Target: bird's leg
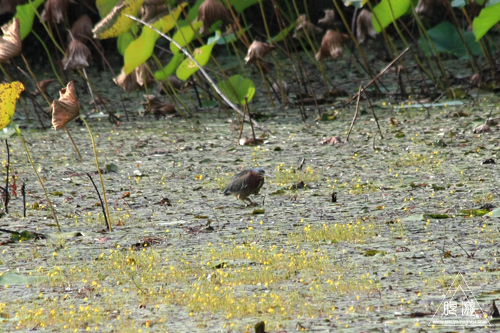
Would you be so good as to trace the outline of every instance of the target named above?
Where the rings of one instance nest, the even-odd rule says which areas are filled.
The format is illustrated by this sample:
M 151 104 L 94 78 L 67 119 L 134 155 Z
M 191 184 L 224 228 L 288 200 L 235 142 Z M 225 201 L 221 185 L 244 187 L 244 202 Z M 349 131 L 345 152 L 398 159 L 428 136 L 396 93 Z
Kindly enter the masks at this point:
M 244 199 L 248 201 L 250 206 L 257 206 L 258 204 L 252 201 L 248 198 Z
M 242 198 L 238 196 L 237 198 L 241 201 L 243 202 L 245 207 L 248 206 L 248 203 L 243 200 L 245 199 L 242 199 Z

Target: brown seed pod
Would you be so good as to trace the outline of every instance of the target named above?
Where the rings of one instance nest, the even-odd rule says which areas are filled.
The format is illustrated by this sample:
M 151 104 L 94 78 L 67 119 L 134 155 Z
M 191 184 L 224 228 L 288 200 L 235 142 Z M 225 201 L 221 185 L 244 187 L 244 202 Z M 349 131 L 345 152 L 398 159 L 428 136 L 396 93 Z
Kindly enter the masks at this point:
M 77 39 L 74 39 L 69 45 L 67 49 L 66 53 L 62 61 L 63 66 L 64 70 L 76 70 L 88 67 L 89 63 L 88 62 L 91 56 L 91 53 L 87 46 Z
M 140 90 L 144 89 L 145 82 L 148 86 L 152 86 L 155 81 L 154 78 L 145 66 L 145 63 L 139 66 L 129 74 L 125 74 L 123 68 L 121 72 L 115 79 L 114 77 L 114 82 L 119 86 L 123 88 L 127 93 L 129 93 L 136 90 Z
M 89 39 L 93 38 L 93 32 L 92 34 L 93 24 L 91 20 L 88 15 L 83 15 L 76 21 L 74 23 L 71 29 L 71 36 L 76 39 L 84 43 L 86 43 Z
M 324 36 L 322 40 L 320 49 L 316 56 L 316 60 L 320 61 L 329 56 L 334 60 L 338 59 L 342 56 L 344 51 L 343 46 L 348 39 L 349 39 L 348 35 L 340 33 L 336 31 L 332 30 L 328 30 Z
M 73 81 L 70 81 L 66 87 L 60 90 L 60 97 L 58 100 L 54 100 L 52 104 L 52 125 L 55 130 L 58 130 L 65 127 L 67 123 L 68 123 L 74 119 L 79 115 L 79 104 L 76 95 L 74 83 Z
M 249 46 L 245 60 L 246 64 L 250 64 L 255 62 L 257 60 L 262 60 L 268 53 L 274 49 L 275 49 L 275 46 L 271 45 L 259 41 L 255 41 Z
M 198 19 L 202 21 L 203 25 L 199 32 L 202 34 L 207 34 L 212 24 L 220 20 L 222 20 L 224 26 L 228 25 L 233 21 L 230 13 L 226 7 L 218 0 L 205 0 L 199 8 L 198 13 Z
M 357 27 L 356 36 L 359 43 L 361 43 L 367 39 L 368 37 L 375 38 L 376 36 L 376 32 L 372 24 L 372 16 L 371 12 L 365 9 L 363 9 L 360 13 L 357 19 Z
M 333 9 L 326 9 L 325 11 L 324 9 L 325 17 L 319 20 L 318 19 L 318 24 L 330 27 L 332 27 L 334 26 L 335 18 L 335 13 Z
M 308 21 L 305 14 L 301 14 L 297 19 L 295 28 L 293 36 L 293 38 L 300 39 L 306 39 L 307 34 L 310 38 L 314 35 L 320 35 L 323 31 L 324 30 L 318 27 L 317 27 L 312 23 Z
M 58 24 L 64 21 L 64 16 L 66 12 L 67 8 L 68 0 L 48 0 L 45 4 L 44 10 L 41 16 L 43 21 L 50 22 L 56 24 Z
M 0 63 L 8 62 L 12 58 L 16 56 L 21 53 L 22 49 L 22 42 L 20 34 L 20 24 L 18 18 L 15 18 L 9 22 L 1 27 L 2 33 L 3 31 L 3 36 L 0 36 Z

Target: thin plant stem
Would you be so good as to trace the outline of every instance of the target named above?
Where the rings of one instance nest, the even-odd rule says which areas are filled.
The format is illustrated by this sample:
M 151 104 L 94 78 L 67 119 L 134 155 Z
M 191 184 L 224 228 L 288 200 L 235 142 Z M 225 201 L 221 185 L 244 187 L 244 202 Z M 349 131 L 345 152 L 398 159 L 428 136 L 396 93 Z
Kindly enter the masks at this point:
M 347 136 L 345 141 L 347 142 L 349 141 L 349 137 L 352 130 L 358 114 L 359 109 L 359 105 L 361 93 L 364 90 L 362 86 L 360 86 L 358 91 L 356 105 L 355 113 L 349 128 Z
M 378 119 L 378 117 L 377 117 L 372 103 L 366 90 L 363 90 L 363 91 L 372 111 L 373 115 L 377 125 L 381 139 L 384 139 L 380 126 Z M 360 87 L 363 89 L 364 89 L 362 86 Z
M 282 32 L 284 28 L 281 15 L 284 15 L 278 8 L 276 1 L 272 0 L 273 6 L 277 20 L 278 26 Z M 299 76 L 296 67 L 292 62 L 292 67 L 294 74 L 295 80 L 297 84 L 299 95 L 301 92 L 301 84 Z M 286 36 L 283 40 L 285 45 L 285 50 L 291 62 L 293 60 L 288 42 L 288 38 Z M 299 108 L 301 116 L 303 122 L 306 118 L 306 114 L 304 109 L 303 100 L 302 98 L 299 99 L 300 103 Z M 301 64 L 299 58 L 299 68 L 302 69 Z M 307 88 L 304 83 L 304 88 L 307 93 Z M 274 51 L 273 56 L 274 58 Z M 281 87 L 281 81 L 280 84 Z M 275 61 L 276 63 L 276 58 Z M 302 70 L 301 73 L 302 75 Z
M 248 99 L 245 95 L 245 107 L 247 110 L 250 121 L 251 119 L 251 113 L 248 102 Z M 254 144 L 255 146 L 257 142 L 253 125 L 251 121 L 250 122 L 252 133 L 253 138 L 254 142 Z
M 45 51 L 49 60 L 49 62 L 52 68 L 54 74 L 61 85 L 61 86 L 65 86 L 64 82 L 60 76 L 59 75 L 56 69 L 52 59 L 51 54 L 47 47 L 39 35 L 33 30 L 32 29 L 32 34 L 38 39 Z
M 65 130 L 69 138 L 73 145 L 78 156 L 78 158 L 81 162 L 82 158 L 82 157 L 69 131 L 67 128 L 68 127 L 64 127 Z
M 101 49 L 100 49 L 92 38 L 87 38 L 93 45 L 95 48 L 99 53 L 106 64 L 110 70 L 114 78 L 116 75 L 112 67 L 109 63 L 107 59 Z M 120 89 L 119 88 L 118 92 L 120 95 L 120 99 L 126 118 L 127 121 L 129 121 L 128 111 L 127 110 L 124 102 L 122 93 Z
M 352 30 L 349 25 L 344 15 L 337 2 L 337 0 L 333 0 L 333 3 L 337 11 L 337 12 L 341 18 L 348 33 L 351 39 L 360 53 L 362 57 L 364 64 L 365 65 L 361 67 L 364 67 L 367 72 L 370 76 L 373 79 L 374 75 L 370 67 L 366 56 L 363 50 L 354 35 Z M 376 83 L 375 88 L 378 93 L 380 93 L 380 89 Z
M 410 49 L 408 48 L 406 48 L 403 52 L 394 59 L 374 78 L 365 86 L 364 86 L 362 90 L 364 90 L 370 86 L 372 84 L 381 76 L 396 62 Z M 346 100 L 345 105 L 349 104 L 350 102 L 359 96 L 360 92 L 357 93 L 359 94 L 357 94 L 347 101 Z
M 8 209 L 9 197 L 9 185 L 10 157 L 10 151 L 7 138 L 5 140 L 6 149 L 7 155 L 7 159 L 5 167 L 6 169 L 6 173 L 5 182 L 6 182 L 4 190 L 4 196 L 5 194 L 4 201 L 4 210 L 7 215 L 9 211 Z
M 111 218 L 108 205 L 105 188 L 100 168 L 98 158 L 96 146 L 95 141 L 95 139 L 91 130 L 90 127 L 85 119 L 82 115 L 80 115 L 80 119 L 84 122 L 90 135 L 92 143 L 92 146 L 95 158 L 95 161 L 101 184 L 103 197 L 104 199 L 104 203 L 107 217 L 108 229 L 111 233 L 112 231 L 111 222 Z
M 106 225 L 108 229 L 108 231 L 112 231 L 109 229 L 110 224 L 108 223 L 107 216 L 106 212 L 104 208 L 104 204 L 100 194 L 95 183 L 93 179 L 89 173 L 86 173 L 86 174 L 90 180 L 97 194 L 99 200 L 100 200 L 102 211 L 103 209 L 103 213 Z
M 25 150 L 29 161 L 33 169 L 34 173 L 35 173 L 44 193 L 45 197 L 50 208 L 54 219 L 58 228 L 58 231 L 61 232 L 61 228 L 58 219 L 51 201 L 50 201 L 49 197 L 42 180 L 40 176 L 37 171 L 30 153 L 28 149 L 27 145 L 22 135 L 21 136 L 21 132 L 14 124 L 14 129 L 15 127 L 17 133 L 20 138 Z
M 238 138 L 237 143 L 238 145 L 239 143 L 242 135 L 244 124 L 244 120 L 245 114 L 247 109 L 245 107 L 243 110 L 243 119 L 241 120 L 241 124 Z

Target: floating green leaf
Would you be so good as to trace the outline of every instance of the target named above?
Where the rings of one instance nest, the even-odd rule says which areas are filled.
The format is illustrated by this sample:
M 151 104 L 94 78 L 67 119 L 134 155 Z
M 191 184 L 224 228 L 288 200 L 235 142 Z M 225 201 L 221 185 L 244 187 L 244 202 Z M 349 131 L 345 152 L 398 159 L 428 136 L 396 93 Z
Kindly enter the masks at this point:
M 471 216 L 481 216 L 485 215 L 489 213 L 489 211 L 485 209 L 466 209 L 460 211 L 460 215 Z
M 35 11 L 45 0 L 36 0 L 32 2 L 22 5 L 16 6 L 16 15 L 13 16 L 19 19 L 19 31 L 21 35 L 21 39 L 23 39 L 30 34 L 31 30 L 33 27 L 33 21 L 35 18 Z
M 253 97 L 255 93 L 255 87 L 253 82 L 249 79 L 244 79 L 241 75 L 237 74 L 229 78 L 229 80 L 219 82 L 217 85 L 220 90 L 234 103 L 245 104 L 245 97 L 249 103 Z
M 377 33 L 379 33 L 395 20 L 396 20 L 407 13 L 409 13 L 411 1 L 409 0 L 383 0 L 373 8 L 372 17 L 372 24 Z
M 183 60 L 186 57 L 181 53 L 175 53 L 168 65 L 166 66 L 161 70 L 155 72 L 154 75 L 156 80 L 163 81 L 167 80 L 169 76 L 173 74 L 176 70 L 179 65 Z
M 173 40 L 177 42 L 181 46 L 183 47 L 187 45 L 195 38 L 196 34 L 195 32 L 200 29 L 203 24 L 203 21 L 197 21 L 191 25 L 187 25 L 179 28 L 173 36 Z M 170 43 L 170 49 L 173 53 L 177 53 L 181 50 L 173 43 Z
M 153 53 L 155 42 L 159 37 L 158 33 L 148 27 L 144 27 L 139 38 L 131 42 L 125 51 L 124 56 L 124 71 L 127 75 L 132 72 L 132 71 L 147 60 Z M 177 20 L 182 10 L 187 4 L 183 3 L 176 8 L 176 10 L 167 15 L 164 16 L 153 23 L 152 26 L 164 33 L 169 31 L 174 28 Z
M 114 7 L 112 11 L 107 14 L 93 29 L 94 37 L 100 39 L 104 39 L 116 37 L 129 30 L 134 21 L 125 15 L 136 16 L 144 1 L 145 0 L 122 0 Z
M 482 9 L 479 15 L 473 21 L 473 30 L 477 41 L 481 39 L 492 27 L 500 21 L 500 3 L 496 4 Z
M 199 70 L 198 66 L 190 59 L 188 58 L 181 63 L 177 69 L 176 74 L 178 78 L 184 81 L 188 79 L 188 78 Z M 201 47 L 194 50 L 193 55 L 196 61 L 202 66 L 206 65 L 210 59 L 211 53 L 215 43 L 213 43 Z
M 43 276 L 37 276 L 21 275 L 16 273 L 8 272 L 7 272 L 0 275 L 0 284 L 1 286 L 10 285 L 23 285 L 32 284 L 43 281 L 47 278 Z
M 487 216 L 498 217 L 500 217 L 500 208 L 496 208 L 498 209 L 495 209 L 487 214 Z

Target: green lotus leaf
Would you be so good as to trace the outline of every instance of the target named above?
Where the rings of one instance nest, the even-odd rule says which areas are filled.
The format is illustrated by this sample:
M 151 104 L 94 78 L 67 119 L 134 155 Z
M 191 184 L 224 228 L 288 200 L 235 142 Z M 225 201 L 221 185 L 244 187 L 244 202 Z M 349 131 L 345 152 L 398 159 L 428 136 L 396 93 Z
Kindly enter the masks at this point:
M 120 0 L 96 0 L 96 6 L 99 12 L 101 18 L 106 16 L 116 5 Z
M 123 55 L 124 55 L 125 51 L 133 40 L 134 40 L 134 35 L 129 31 L 126 32 L 118 36 L 117 41 L 117 48 L 120 54 Z
M 45 0 L 36 0 L 32 2 L 22 5 L 18 5 L 16 8 L 16 13 L 14 17 L 19 19 L 20 27 L 20 33 L 22 41 L 31 32 L 34 19 L 35 15 L 35 11 Z
M 290 26 L 284 29 L 279 33 L 273 37 L 272 38 L 272 43 L 277 43 L 283 41 L 291 31 L 295 28 L 296 24 L 296 22 L 293 22 Z M 266 42 L 267 43 L 271 43 L 268 39 Z
M 195 32 L 200 29 L 203 24 L 203 21 L 198 21 L 190 25 L 186 25 L 178 29 L 172 38 L 181 46 L 183 47 L 187 45 L 195 38 L 196 34 Z M 173 43 L 170 43 L 170 49 L 174 54 L 179 52 L 179 48 Z
M 395 20 L 396 20 L 410 11 L 411 7 L 411 0 L 383 0 L 373 8 L 372 19 L 372 24 L 377 33 L 379 33 Z
M 189 7 L 189 11 L 188 12 L 187 17 L 190 22 L 193 22 L 198 16 L 198 9 L 200 9 L 200 7 L 204 0 L 197 0 L 195 4 Z
M 179 79 L 186 81 L 188 78 L 199 70 L 198 66 L 190 59 L 188 58 L 181 63 L 177 69 L 176 74 Z M 194 50 L 193 55 L 196 61 L 202 66 L 206 65 L 210 59 L 211 53 L 215 43 L 213 43 L 201 47 Z
M 134 21 L 125 15 L 128 15 L 136 16 L 144 1 L 145 0 L 122 0 L 98 23 L 97 23 L 93 30 L 94 37 L 100 39 L 104 39 L 116 37 L 129 30 Z
M 477 41 L 479 41 L 495 24 L 499 23 L 500 19 L 500 3 L 496 4 L 482 9 L 479 15 L 473 21 L 473 30 Z
M 159 37 L 158 33 L 148 27 L 144 27 L 139 37 L 135 40 L 131 42 L 125 51 L 124 56 L 124 66 L 123 68 L 126 74 L 130 73 L 136 68 L 143 63 L 152 55 L 156 41 Z M 175 27 L 176 22 L 183 8 L 188 4 L 184 3 L 177 7 L 175 11 L 169 14 L 164 16 L 153 23 L 153 27 L 165 33 Z
M 247 8 L 260 2 L 258 1 L 260 0 L 229 0 L 230 4 L 232 5 L 234 9 L 237 13 L 241 13 Z
M 185 58 L 183 54 L 181 53 L 175 53 L 170 62 L 161 70 L 155 72 L 154 75 L 156 80 L 163 81 L 167 80 L 169 76 L 173 74 L 176 70 L 179 65 L 184 59 Z
M 229 80 L 222 81 L 217 84 L 218 88 L 234 103 L 245 104 L 245 98 L 249 103 L 253 97 L 255 93 L 255 88 L 254 83 L 250 79 L 246 79 L 238 74 L 229 78 Z

